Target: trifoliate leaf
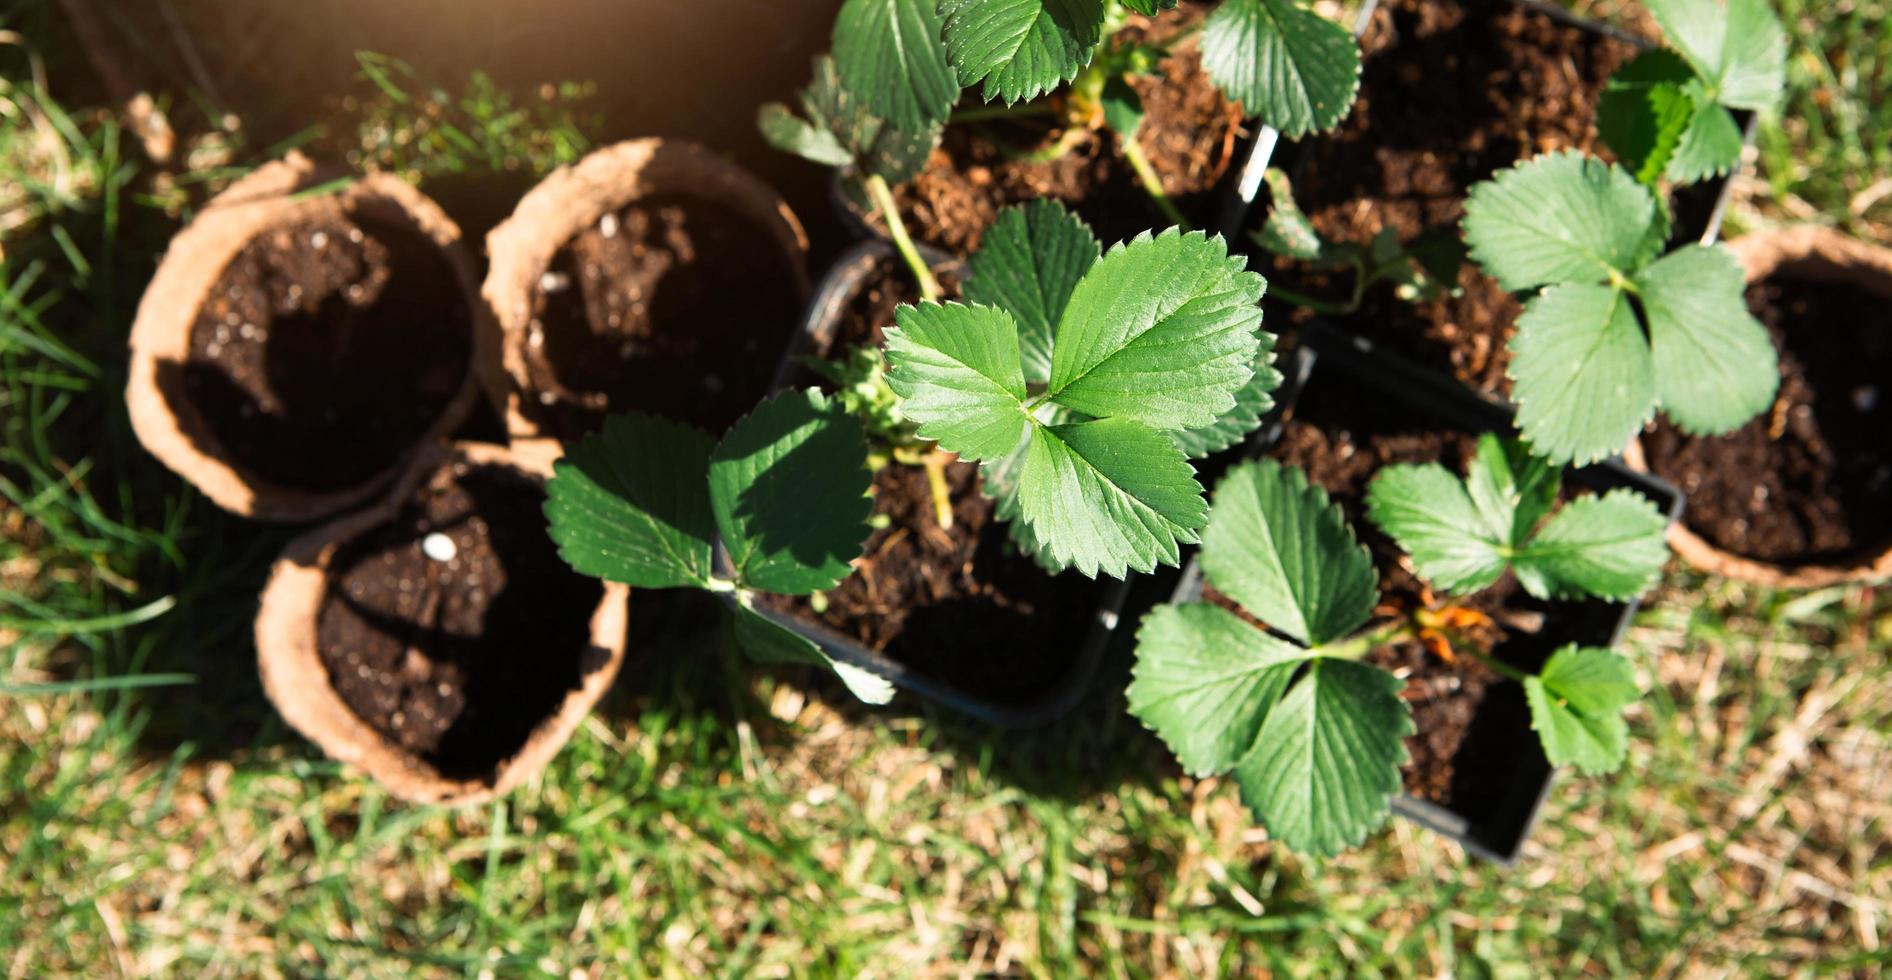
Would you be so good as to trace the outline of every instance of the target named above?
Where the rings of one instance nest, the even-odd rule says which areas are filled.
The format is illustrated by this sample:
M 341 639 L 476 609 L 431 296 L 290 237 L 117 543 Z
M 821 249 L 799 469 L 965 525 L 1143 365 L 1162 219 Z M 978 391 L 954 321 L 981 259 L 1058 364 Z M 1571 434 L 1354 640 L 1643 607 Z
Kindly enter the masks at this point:
M 1743 142 L 1742 132 L 1729 110 L 1713 101 L 1698 82 L 1691 82 L 1684 94 L 1690 109 L 1689 124 L 1669 161 L 1667 175 L 1670 180 L 1683 184 L 1693 183 L 1726 174 L 1739 163 Z
M 711 540 L 714 528 L 706 480 L 714 440 L 705 432 L 661 418 L 633 413 L 608 418 L 601 432 L 585 438 L 555 464 L 555 476 L 548 482 L 545 512 L 562 557 L 578 572 L 643 588 L 668 588 L 705 585 L 711 577 Z
M 1708 86 L 1714 101 L 1728 107 L 1761 111 L 1777 106 L 1785 85 L 1786 39 L 1783 27 L 1767 0 L 1648 0 L 1647 5 L 1670 40 Z
M 1440 464 L 1404 465 L 1384 467 L 1371 483 L 1367 497 L 1368 516 L 1409 555 L 1418 574 L 1440 590 L 1461 594 L 1488 588 L 1505 572 L 1509 541 L 1498 536 L 1461 481 Z
M 1297 669 L 1312 654 L 1252 626 L 1226 610 L 1204 603 L 1160 606 L 1147 616 L 1137 634 L 1136 660 L 1127 694 L 1129 711 L 1167 744 L 1190 774 L 1203 777 L 1228 771 L 1253 751 L 1262 725 Z
M 748 596 L 739 599 L 733 618 L 733 631 L 737 645 L 750 660 L 764 664 L 808 664 L 832 669 L 853 694 L 864 703 L 882 705 L 889 703 L 896 692 L 891 682 L 876 674 L 833 659 L 811 640 L 768 619 L 750 607 Z
M 1363 841 L 1367 833 L 1385 822 L 1392 795 L 1400 790 L 1399 767 L 1407 756 L 1402 738 L 1414 730 L 1408 706 L 1398 696 L 1403 683 L 1385 671 L 1354 661 L 1321 658 L 1312 661 L 1284 698 L 1267 714 L 1253 752 L 1234 770 L 1242 796 L 1272 836 L 1299 852 L 1330 856 Z
M 1075 287 L 1101 255 L 1101 247 L 1089 227 L 1054 200 L 1042 199 L 1004 210 L 986 232 L 979 247 L 970 258 L 970 274 L 962 289 L 966 301 L 1007 310 L 1017 322 L 1026 382 L 1045 384 L 1050 378 L 1052 337 Z
M 871 508 L 866 437 L 859 421 L 834 411 L 819 391 L 790 391 L 771 398 L 735 424 L 711 457 L 708 480 L 715 521 L 739 585 L 775 594 L 798 595 L 832 588 L 848 575 L 868 533 L 866 522 Z
M 1111 77 L 1104 85 L 1099 101 L 1105 125 L 1123 140 L 1135 140 L 1146 115 L 1141 97 L 1122 75 Z
M 1366 549 L 1358 544 L 1343 512 L 1320 487 L 1308 485 L 1305 474 L 1267 459 L 1238 465 L 1217 485 L 1209 530 L 1205 534 L 1200 560 L 1209 583 L 1268 625 L 1308 645 L 1318 646 L 1348 635 L 1366 622 L 1378 600 L 1378 577 Z
M 1052 560 L 1061 567 L 1074 567 L 1090 578 L 1101 572 L 1122 579 L 1128 568 L 1147 573 L 1159 563 L 1177 564 L 1181 544 L 1194 543 L 1207 518 L 1207 504 L 1185 456 L 1166 435 L 1130 419 L 1104 419 L 1056 426 L 1034 426 L 1019 476 L 1019 509 Z
M 813 78 L 800 95 L 806 122 L 796 117 L 785 107 L 775 103 L 764 106 L 757 120 L 763 136 L 775 147 L 827 166 L 852 167 L 857 173 L 877 175 L 892 183 L 902 183 L 921 171 L 941 137 L 942 123 L 905 131 L 872 115 L 862 101 L 844 88 L 832 58 L 824 55 L 815 59 Z
M 1226 0 L 1205 22 L 1201 44 L 1202 63 L 1219 89 L 1248 112 L 1292 138 L 1333 128 L 1348 113 L 1357 91 L 1362 63 L 1358 46 L 1351 32 L 1290 0 Z
M 785 106 L 779 103 L 769 103 L 762 106 L 758 113 L 758 128 L 764 137 L 773 147 L 822 165 L 835 167 L 846 166 L 854 162 L 854 154 L 833 132 L 816 126 L 796 116 Z
M 1024 410 L 1026 388 L 1020 361 L 1019 330 L 1009 313 L 995 307 L 929 303 L 898 308 L 896 326 L 886 331 L 886 353 L 891 370 L 886 380 L 899 396 L 902 415 L 918 424 L 919 435 L 938 442 L 942 448 L 974 460 L 993 459 L 1011 452 L 1019 443 L 1030 421 Z
M 1657 210 L 1656 200 L 1629 172 L 1570 150 L 1535 157 L 1474 186 L 1467 199 L 1463 229 L 1474 258 L 1509 291 L 1520 291 L 1549 284 L 1606 282 L 1632 271 Z
M 1073 291 L 1055 335 L 1049 393 L 1057 404 L 1091 416 L 1134 419 L 1166 432 L 1209 425 L 1235 405 L 1235 393 L 1252 378 L 1265 280 L 1245 270 L 1245 260 L 1230 256 L 1222 239 L 1171 229 L 1152 239 L 1147 232 L 1128 244 L 1114 247 L 1086 273 Z
M 1263 331 L 1259 334 L 1261 341 L 1252 379 L 1236 393 L 1236 405 L 1209 426 L 1173 433 L 1174 442 L 1192 459 L 1199 459 L 1227 450 L 1244 440 L 1259 427 L 1263 419 L 1274 407 L 1273 393 L 1279 388 L 1283 380 L 1281 373 L 1273 365 L 1274 335 Z
M 1744 297 L 1744 276 L 1738 260 L 1722 246 L 1689 245 L 1656 261 L 1634 277 L 1648 321 L 1657 390 L 1664 410 L 1686 433 L 1716 436 L 1736 429 L 1772 404 L 1779 381 L 1777 355 L 1764 327 L 1748 311 Z
M 988 102 L 1002 97 L 1007 104 L 1043 95 L 1075 77 L 1080 69 L 1089 64 L 1100 39 L 1106 4 L 1105 0 L 944 0 L 945 42 L 963 88 L 984 83 L 983 98 Z
M 874 114 L 905 130 L 918 132 L 946 118 L 960 93 L 958 77 L 949 60 L 943 37 L 944 24 L 935 0 L 845 0 L 833 27 L 832 48 L 837 67 L 848 91 L 860 95 Z
M 1487 433 L 1480 437 L 1476 454 L 1467 475 L 1466 489 L 1497 538 L 1516 546 L 1529 539 L 1542 518 L 1554 507 L 1561 485 L 1561 470 L 1546 460 L 1531 453 L 1522 442 Z
M 1669 555 L 1666 539 L 1668 522 L 1650 501 L 1629 489 L 1617 489 L 1599 497 L 1587 496 L 1574 500 L 1553 517 L 1535 536 L 1518 548 L 1512 559 L 1516 578 L 1529 593 L 1540 598 L 1592 596 L 1621 602 L 1640 595 L 1654 585 Z
M 1653 415 L 1655 405 L 1656 372 L 1649 346 L 1627 296 L 1612 287 L 1585 284 L 1554 286 L 1527 303 L 1511 343 L 1512 359 L 1509 370 L 1514 383 L 1518 427 L 1535 452 L 1555 461 L 1585 463 L 1617 454 Z
M 1695 77 L 1693 70 L 1674 52 L 1659 49 L 1643 53 L 1619 70 L 1608 82 L 1597 105 L 1597 126 L 1600 137 L 1644 185 L 1652 185 L 1665 174 L 1696 113 L 1695 105 L 1685 88 Z
M 1151 15 L 1161 10 L 1174 9 L 1178 4 L 1179 0 L 1120 0 L 1123 6 L 1135 12 L 1147 15 Z
M 1627 727 L 1621 712 L 1639 696 L 1632 667 L 1626 659 L 1612 651 L 1569 645 L 1555 652 L 1539 676 L 1526 679 L 1524 685 L 1535 728 L 1552 765 L 1573 765 L 1591 775 L 1618 770 L 1626 757 Z

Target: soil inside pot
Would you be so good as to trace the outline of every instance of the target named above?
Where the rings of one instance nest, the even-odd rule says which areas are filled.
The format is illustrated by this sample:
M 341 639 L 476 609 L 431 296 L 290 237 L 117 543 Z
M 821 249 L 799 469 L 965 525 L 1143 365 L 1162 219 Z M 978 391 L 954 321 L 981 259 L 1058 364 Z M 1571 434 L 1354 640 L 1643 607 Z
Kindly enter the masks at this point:
M 1384 614 L 1446 604 L 1402 563 L 1403 552 L 1365 516 L 1364 496 L 1373 477 L 1388 464 L 1437 462 L 1460 474 L 1475 451 L 1475 436 L 1426 423 L 1409 407 L 1397 404 L 1348 375 L 1329 371 L 1303 393 L 1271 454 L 1285 463 L 1301 467 L 1344 509 L 1379 571 Z M 1411 758 L 1401 773 L 1407 793 L 1447 806 L 1475 820 L 1496 810 L 1504 801 L 1511 774 L 1537 752 L 1521 687 L 1499 676 L 1466 652 L 1448 662 L 1415 641 L 1378 649 L 1367 659 L 1406 681 L 1402 696 L 1411 706 L 1417 733 L 1406 740 Z M 1484 637 L 1494 658 L 1535 671 L 1558 643 L 1556 618 L 1568 618 L 1570 605 L 1532 599 L 1509 574 L 1494 586 L 1452 604 L 1489 616 L 1496 626 Z
M 1852 284 L 1796 278 L 1790 268 L 1748 288 L 1748 306 L 1767 327 L 1781 358 L 1782 382 L 1774 408 L 1723 437 L 1692 437 L 1660 418 L 1642 438 L 1650 469 L 1686 493 L 1685 524 L 1715 546 L 1734 554 L 1793 567 L 1865 559 L 1892 543 L 1892 376 L 1892 330 L 1864 315 L 1885 307 L 1888 298 Z
M 490 777 L 562 703 L 592 665 L 590 621 L 604 591 L 597 581 L 573 572 L 559 557 L 542 518 L 543 488 L 526 478 L 502 468 L 460 464 L 442 468 L 410 497 L 394 519 L 341 548 L 331 566 L 330 588 L 318 618 L 318 651 L 339 696 L 357 716 L 390 741 L 456 780 Z
M 945 469 L 955 516 L 951 530 L 939 527 L 924 469 L 890 462 L 874 475 L 874 513 L 889 522 L 870 536 L 855 574 L 825 596 L 826 607 L 818 613 L 806 598 L 770 597 L 764 603 L 825 627 L 969 694 L 1009 703 L 1025 702 L 1042 695 L 1066 675 L 1088 637 L 1097 609 L 1100 584 L 1073 572 L 1050 576 L 1011 544 L 1008 525 L 994 520 L 994 504 L 981 494 L 976 465 L 954 460 Z M 917 289 L 904 265 L 891 258 L 878 260 L 840 316 L 831 350 L 837 355 L 863 343 L 877 343 L 899 304 L 917 301 Z M 941 281 L 948 295 L 956 294 L 956 283 L 948 276 Z
M 463 386 L 472 353 L 472 317 L 458 275 L 435 243 L 417 231 L 356 216 L 313 220 L 265 232 L 246 244 L 220 276 L 191 329 L 189 354 L 183 364 L 161 367 L 160 385 L 180 387 L 217 444 L 236 468 L 275 484 L 314 492 L 354 487 L 396 465 L 433 424 Z
M 727 206 L 691 195 L 653 195 L 609 214 L 564 245 L 535 287 L 532 317 L 528 325 L 526 359 L 531 385 L 523 397 L 522 412 L 554 437 L 569 440 L 598 429 L 607 414 L 636 409 L 689 422 L 719 434 L 763 399 L 801 303 L 792 262 L 768 231 Z
M 1116 135 L 1100 128 L 1089 133 L 1071 151 L 1048 163 L 1018 159 L 1018 153 L 1051 145 L 1063 131 L 1061 114 L 950 125 L 923 173 L 894 191 L 908 229 L 918 240 L 957 254 L 970 253 L 1003 207 L 1039 198 L 1060 199 L 1086 220 L 1105 244 L 1171 225 L 1151 201 L 1118 151 Z M 1130 82 L 1143 101 L 1146 115 L 1137 137 L 1170 198 L 1201 226 L 1212 191 L 1231 165 L 1243 131 L 1240 109 L 1219 93 L 1201 63 L 1195 40 L 1181 44 L 1155 75 L 1135 78 Z M 1149 18 L 1133 16 L 1119 37 L 1126 41 L 1161 42 L 1206 16 L 1211 4 L 1186 1 L 1180 8 Z M 962 105 L 969 109 L 988 107 L 974 91 Z
M 1363 40 L 1366 56 L 1359 100 L 1347 121 L 1331 137 L 1314 142 L 1293 191 L 1317 229 L 1330 240 L 1367 244 L 1383 228 L 1391 228 L 1407 245 L 1428 229 L 1457 229 L 1468 189 L 1496 172 L 1539 153 L 1572 148 L 1610 159 L 1593 126 L 1596 104 L 1610 75 L 1637 52 L 1633 46 L 1506 3 L 1465 0 L 1384 0 Z M 1351 325 L 1387 348 L 1488 392 L 1509 391 L 1507 343 L 1522 305 L 1468 261 L 1457 278 L 1462 295 L 1419 304 L 1400 299 L 1390 283 L 1370 288 Z M 1340 301 L 1352 290 L 1352 275 L 1316 271 L 1302 265 L 1268 257 L 1265 272 L 1273 283 L 1316 297 Z M 1310 313 L 1296 309 L 1293 318 L 1304 323 Z

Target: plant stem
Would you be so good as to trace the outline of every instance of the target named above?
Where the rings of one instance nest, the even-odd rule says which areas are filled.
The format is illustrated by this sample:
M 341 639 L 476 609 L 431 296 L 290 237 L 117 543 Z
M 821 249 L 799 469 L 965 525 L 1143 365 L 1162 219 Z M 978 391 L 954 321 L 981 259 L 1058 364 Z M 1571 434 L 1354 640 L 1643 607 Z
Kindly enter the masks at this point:
M 1307 295 L 1271 282 L 1267 288 L 1271 298 L 1321 314 L 1332 316 L 1347 316 L 1357 311 L 1358 304 L 1327 301 Z
M 1120 140 L 1122 155 L 1135 172 L 1142 187 L 1158 208 L 1172 223 L 1186 231 L 1190 229 L 1189 223 L 1165 192 L 1150 162 L 1133 135 L 1125 135 Z
M 1066 128 L 1057 141 L 1049 146 L 1038 149 L 1016 153 L 1016 158 L 1030 163 L 1039 164 L 1053 162 L 1068 154 L 1080 144 L 1088 132 L 1084 127 L 1072 125 Z
M 1360 633 L 1346 639 L 1322 646 L 1316 652 L 1321 656 L 1333 659 L 1359 660 L 1378 648 L 1396 642 L 1412 639 L 1415 634 L 1406 618 L 1400 618 L 1369 632 Z
M 1055 114 L 1056 108 L 1048 102 L 1040 101 L 1007 106 L 1002 104 L 985 106 L 953 112 L 948 119 L 949 124 L 973 123 L 986 121 L 1023 118 Z
M 1468 647 L 1467 651 L 1487 667 L 1497 673 L 1511 680 L 1522 684 L 1528 679 L 1529 675 L 1473 647 Z
M 923 466 L 926 473 L 937 522 L 942 530 L 951 530 L 954 525 L 953 507 L 949 489 L 945 476 L 945 455 L 936 449 L 923 458 Z
M 893 242 L 918 281 L 923 299 L 937 303 L 941 294 L 940 287 L 927 264 L 919 254 L 901 218 L 889 187 L 884 178 L 876 174 L 869 174 L 865 181 L 869 194 L 889 229 Z

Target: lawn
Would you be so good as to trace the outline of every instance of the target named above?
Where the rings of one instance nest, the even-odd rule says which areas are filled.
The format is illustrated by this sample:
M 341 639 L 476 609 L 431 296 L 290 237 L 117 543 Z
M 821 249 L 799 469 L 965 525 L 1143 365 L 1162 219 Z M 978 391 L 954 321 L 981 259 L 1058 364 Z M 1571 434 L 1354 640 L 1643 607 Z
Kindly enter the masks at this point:
M 289 534 L 223 516 L 138 449 L 123 410 L 124 333 L 165 239 L 214 186 L 290 144 L 334 148 L 432 180 L 481 171 L 529 174 L 612 132 L 609 91 L 602 121 L 563 110 L 586 86 L 520 95 L 525 115 L 509 114 L 506 78 L 444 108 L 403 77 L 296 102 L 230 130 L 158 20 L 133 62 L 151 70 L 180 139 L 180 165 L 157 175 L 45 1 L 0 0 L 0 440 L 0 964 L 9 976 L 87 975 L 1052 975 L 1877 975 L 1892 955 L 1892 594 L 1860 587 L 1781 595 L 1672 572 L 1627 643 L 1649 695 L 1631 717 L 1631 760 L 1613 779 L 1562 778 L 1523 862 L 1510 870 L 1467 859 L 1455 845 L 1399 822 L 1347 857 L 1315 863 L 1273 849 L 1221 781 L 1185 779 L 1123 709 L 1121 650 L 1074 716 L 1041 732 L 1001 734 L 909 701 L 868 712 L 812 673 L 730 678 L 704 641 L 648 650 L 542 779 L 490 807 L 457 811 L 399 805 L 289 732 L 262 698 L 248 636 L 263 572 Z M 1782 0 L 1794 38 L 1789 107 L 1762 130 L 1755 176 L 1739 185 L 1734 228 L 1813 219 L 1892 243 L 1892 2 Z M 232 3 L 229 31 L 281 29 L 283 8 Z M 347 3 L 306 4 L 314 32 Z M 481 25 L 455 22 L 440 30 L 471 46 Z M 242 79 L 270 60 L 253 44 Z

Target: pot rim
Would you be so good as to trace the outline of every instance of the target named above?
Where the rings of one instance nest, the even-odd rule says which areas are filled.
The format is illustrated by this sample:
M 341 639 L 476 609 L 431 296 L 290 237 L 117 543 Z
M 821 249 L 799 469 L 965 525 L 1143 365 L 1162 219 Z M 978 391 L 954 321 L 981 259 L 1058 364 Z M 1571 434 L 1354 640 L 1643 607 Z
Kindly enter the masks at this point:
M 481 443 L 430 444 L 384 497 L 374 505 L 306 533 L 289 544 L 272 568 L 255 625 L 258 665 L 266 695 L 290 726 L 316 744 L 327 756 L 360 769 L 394 796 L 407 802 L 469 805 L 501 797 L 545 768 L 613 683 L 626 655 L 630 587 L 609 582 L 590 620 L 591 648 L 585 655 L 583 682 L 535 727 L 515 753 L 499 762 L 489 778 L 450 778 L 374 730 L 344 703 L 332 685 L 317 646 L 317 621 L 328 589 L 330 565 L 341 546 L 393 518 L 420 483 L 443 467 L 460 463 L 502 467 L 541 483 L 549 477 L 562 450 L 556 443 L 536 439 L 506 447 Z
M 1744 268 L 1747 283 L 1756 283 L 1788 267 L 1799 267 L 1814 273 L 1810 278 L 1859 283 L 1892 299 L 1892 249 L 1868 244 L 1823 225 L 1796 224 L 1750 233 L 1727 243 Z M 1690 566 L 1708 574 L 1776 589 L 1811 589 L 1843 584 L 1876 582 L 1892 578 L 1892 540 L 1860 549 L 1856 561 L 1795 565 L 1750 558 L 1718 547 L 1677 521 L 1669 530 L 1669 544 Z M 1639 434 L 1623 452 L 1624 463 L 1641 472 L 1652 473 Z
M 462 244 L 460 229 L 435 202 L 401 179 L 380 172 L 361 175 L 290 152 L 284 159 L 267 163 L 218 194 L 190 224 L 174 236 L 139 305 L 131 333 L 126 403 L 134 432 L 146 450 L 224 509 L 252 519 L 293 524 L 333 515 L 369 499 L 406 469 L 419 448 L 446 436 L 465 420 L 486 384 L 485 374 L 497 370 L 496 336 L 479 291 L 475 265 Z M 241 464 L 228 458 L 189 399 L 168 397 L 159 379 L 161 367 L 188 359 L 191 332 L 205 301 L 239 251 L 268 230 L 323 216 L 344 216 L 364 211 L 407 227 L 433 241 L 452 268 L 468 311 L 473 342 L 465 378 L 428 430 L 386 468 L 355 486 L 329 491 L 313 491 L 284 486 L 246 472 Z M 348 186 L 317 196 L 303 196 L 307 191 L 352 178 Z

